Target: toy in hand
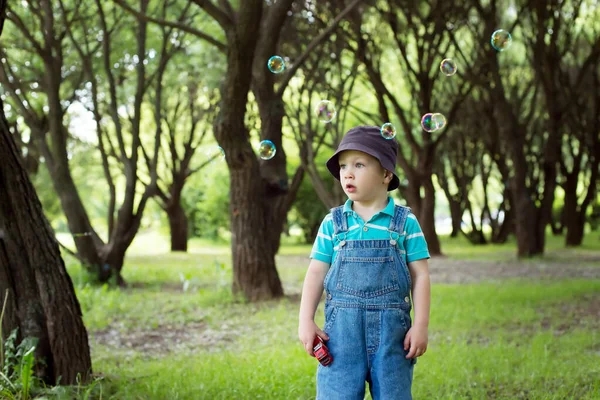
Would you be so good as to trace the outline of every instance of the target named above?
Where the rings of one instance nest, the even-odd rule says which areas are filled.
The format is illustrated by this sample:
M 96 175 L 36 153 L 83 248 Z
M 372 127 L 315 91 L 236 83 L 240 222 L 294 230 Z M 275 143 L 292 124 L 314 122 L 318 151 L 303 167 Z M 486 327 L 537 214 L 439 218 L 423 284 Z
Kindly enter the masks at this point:
M 313 343 L 313 351 L 314 355 L 317 359 L 323 366 L 327 366 L 331 364 L 333 360 L 333 358 L 330 353 L 327 347 L 321 338 L 317 335 Z

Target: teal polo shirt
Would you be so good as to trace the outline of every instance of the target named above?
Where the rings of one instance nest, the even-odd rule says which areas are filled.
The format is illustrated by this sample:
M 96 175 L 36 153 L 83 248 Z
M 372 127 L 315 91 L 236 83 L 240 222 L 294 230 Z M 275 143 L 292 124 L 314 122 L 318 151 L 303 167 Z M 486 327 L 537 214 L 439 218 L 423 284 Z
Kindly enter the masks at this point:
M 390 236 L 388 229 L 394 213 L 394 200 L 390 196 L 386 207 L 377 213 L 366 223 L 362 219 L 357 213 L 352 210 L 352 201 L 348 199 L 344 205 L 343 212 L 347 219 L 348 229 L 345 240 L 389 240 Z M 423 233 L 415 215 L 411 211 L 407 217 L 405 224 L 405 230 L 404 248 L 406 252 L 406 259 L 407 263 L 421 259 L 426 259 L 430 258 L 427 245 Z M 334 244 L 334 227 L 331 211 L 322 221 L 312 249 L 310 257 L 331 265 L 337 251 L 337 243 Z

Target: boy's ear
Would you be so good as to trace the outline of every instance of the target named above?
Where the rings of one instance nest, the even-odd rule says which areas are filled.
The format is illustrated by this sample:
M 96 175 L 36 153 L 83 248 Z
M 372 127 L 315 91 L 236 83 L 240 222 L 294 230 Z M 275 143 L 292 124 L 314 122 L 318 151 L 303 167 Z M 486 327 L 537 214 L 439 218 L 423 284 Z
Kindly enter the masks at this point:
M 389 178 L 390 182 L 393 177 L 393 173 L 388 170 L 384 170 L 384 179 L 388 180 Z

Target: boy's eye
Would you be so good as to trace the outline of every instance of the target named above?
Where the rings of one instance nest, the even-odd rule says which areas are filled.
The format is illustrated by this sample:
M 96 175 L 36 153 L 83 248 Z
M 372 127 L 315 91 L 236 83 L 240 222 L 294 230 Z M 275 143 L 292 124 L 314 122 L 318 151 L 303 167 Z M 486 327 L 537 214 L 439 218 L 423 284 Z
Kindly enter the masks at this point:
M 364 164 L 360 163 L 357 163 L 356 166 L 357 168 L 361 168 L 364 167 Z
M 340 164 L 340 169 L 344 169 L 346 165 L 344 164 Z

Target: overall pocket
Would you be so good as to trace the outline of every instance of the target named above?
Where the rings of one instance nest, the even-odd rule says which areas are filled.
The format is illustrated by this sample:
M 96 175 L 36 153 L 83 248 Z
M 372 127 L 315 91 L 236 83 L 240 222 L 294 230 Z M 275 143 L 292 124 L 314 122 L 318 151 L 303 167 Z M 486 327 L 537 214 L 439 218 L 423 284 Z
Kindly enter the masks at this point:
M 400 289 L 399 281 L 394 258 L 391 251 L 382 251 L 379 249 L 364 249 L 358 254 L 341 255 L 341 264 L 340 262 L 336 289 L 363 298 L 369 298 L 383 295 Z

